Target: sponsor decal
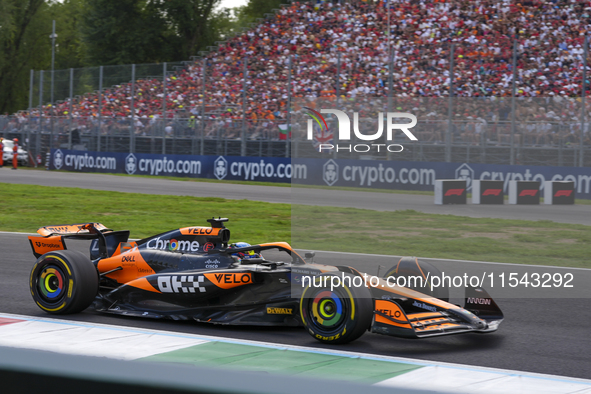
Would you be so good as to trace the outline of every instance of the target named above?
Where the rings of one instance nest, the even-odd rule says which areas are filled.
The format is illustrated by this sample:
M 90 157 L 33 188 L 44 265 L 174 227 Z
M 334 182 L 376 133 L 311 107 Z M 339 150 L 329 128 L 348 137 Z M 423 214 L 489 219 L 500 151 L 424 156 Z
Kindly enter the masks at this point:
M 146 243 L 146 248 L 149 249 L 165 250 L 185 252 L 197 252 L 200 245 L 198 241 L 179 240 L 173 239 L 167 240 L 163 240 L 159 237 L 158 237 L 151 240 Z
M 215 248 L 215 246 L 214 244 L 210 242 L 206 242 L 203 246 L 203 250 L 206 252 L 207 252 Z
M 130 255 L 132 256 L 122 256 L 122 262 L 135 262 L 135 255 Z
M 559 190 L 555 193 L 554 197 L 562 197 L 560 196 L 570 197 L 571 193 L 572 195 L 573 190 Z
M 520 192 L 519 197 L 528 196 L 536 196 L 539 190 L 535 189 L 525 189 Z
M 292 315 L 293 313 L 293 309 L 291 308 L 277 308 L 267 307 L 267 314 L 273 314 Z
M 339 338 L 346 333 L 346 328 L 344 328 L 342 332 L 337 334 L 336 335 L 327 337 L 319 334 L 315 334 L 310 328 L 309 331 L 315 338 L 316 338 L 323 341 L 331 341 L 335 340 Z
M 296 268 L 292 268 L 292 273 L 296 273 L 306 275 L 319 275 L 321 272 L 318 270 L 313 270 Z
M 455 170 L 455 178 L 459 180 L 466 180 L 466 190 L 470 190 L 472 186 L 472 181 L 475 177 L 474 174 L 474 170 L 468 164 L 464 163 L 459 167 Z
M 199 285 L 204 282 L 204 276 L 184 275 L 171 275 L 169 276 L 158 276 L 158 289 L 163 293 L 187 293 L 206 292 L 206 288 Z
M 168 159 L 166 155 L 160 158 L 141 158 L 138 162 L 138 167 L 141 173 L 148 173 L 151 175 L 158 175 L 162 172 L 166 173 L 189 174 L 196 175 L 201 174 L 201 161 L 197 160 Z M 149 155 L 152 157 L 156 155 Z
M 191 227 L 193 228 L 188 228 L 188 234 L 193 235 L 211 235 L 214 231 L 214 229 L 213 228 L 201 227 Z
M 152 269 L 138 268 L 138 273 L 145 273 L 149 274 L 155 272 Z
M 43 247 L 44 248 L 50 248 L 57 249 L 63 247 L 59 244 L 50 244 L 42 242 L 35 242 L 36 246 L 39 248 Z
M 323 179 L 325 183 L 329 186 L 331 186 L 338 181 L 339 177 L 339 167 L 337 163 L 331 159 L 324 164 L 323 169 Z
M 449 189 L 445 194 L 445 196 L 451 196 L 456 195 L 461 196 L 463 193 L 465 189 Z
M 482 196 L 490 196 L 488 195 L 498 196 L 501 194 L 502 190 L 503 189 L 486 189 L 482 194 Z
M 136 172 L 137 168 L 137 160 L 136 156 L 132 153 L 130 153 L 125 159 L 125 169 L 127 173 L 131 175 L 132 174 Z
M 415 300 L 412 305 L 413 306 L 423 309 L 428 310 L 434 312 L 437 310 L 435 306 L 428 305 L 426 304 Z
M 50 226 L 44 228 L 51 233 L 88 233 L 88 230 L 84 229 L 82 229 L 82 226 L 61 226 L 49 227 Z
M 219 260 L 215 259 L 209 259 L 205 261 L 205 268 L 218 268 L 220 263 Z
M 472 304 L 491 305 L 491 299 L 487 298 L 478 298 L 471 297 L 467 298 L 467 303 Z
M 377 309 L 377 311 L 388 316 L 396 318 L 400 318 L 402 315 L 400 311 L 399 310 L 393 311 L 389 309 Z
M 218 180 L 222 180 L 223 179 L 227 176 L 228 168 L 228 163 L 226 159 L 222 156 L 219 156 L 214 162 L 214 175 Z
M 227 289 L 235 287 L 253 283 L 252 277 L 252 273 L 211 273 L 209 274 L 203 274 L 207 279 L 220 288 Z
M 53 159 L 54 166 L 57 170 L 61 169 L 61 168 L 63 164 L 64 156 L 63 152 L 59 149 L 54 152 Z

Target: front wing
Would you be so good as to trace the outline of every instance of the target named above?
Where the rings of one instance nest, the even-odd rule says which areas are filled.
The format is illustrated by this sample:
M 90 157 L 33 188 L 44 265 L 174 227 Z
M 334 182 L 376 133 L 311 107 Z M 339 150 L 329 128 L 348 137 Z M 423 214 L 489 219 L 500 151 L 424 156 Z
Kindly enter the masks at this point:
M 396 301 L 390 300 L 375 300 L 374 320 L 372 324 L 371 331 L 375 333 L 407 338 L 424 338 L 436 336 L 456 334 L 471 332 L 478 332 L 483 333 L 496 331 L 502 319 L 486 321 L 479 318 L 472 313 L 462 308 L 452 309 L 444 311 L 409 313 L 407 314 L 404 310 Z

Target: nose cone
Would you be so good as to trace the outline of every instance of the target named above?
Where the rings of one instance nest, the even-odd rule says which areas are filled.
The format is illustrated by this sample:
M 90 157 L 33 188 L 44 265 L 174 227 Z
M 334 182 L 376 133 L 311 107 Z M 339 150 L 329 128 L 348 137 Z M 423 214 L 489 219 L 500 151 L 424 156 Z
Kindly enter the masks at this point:
M 479 329 L 477 330 L 482 330 L 487 328 L 487 326 L 486 322 L 476 317 L 477 321 L 473 321 L 472 326 L 473 324 L 474 328 Z

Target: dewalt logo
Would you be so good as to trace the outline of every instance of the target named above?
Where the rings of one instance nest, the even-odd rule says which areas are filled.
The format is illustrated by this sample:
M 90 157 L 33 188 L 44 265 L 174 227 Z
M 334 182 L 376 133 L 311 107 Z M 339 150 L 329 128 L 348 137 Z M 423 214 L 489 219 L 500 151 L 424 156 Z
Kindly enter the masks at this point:
M 268 307 L 267 310 L 267 314 L 278 314 L 289 315 L 293 314 L 293 309 L 291 308 L 276 308 Z

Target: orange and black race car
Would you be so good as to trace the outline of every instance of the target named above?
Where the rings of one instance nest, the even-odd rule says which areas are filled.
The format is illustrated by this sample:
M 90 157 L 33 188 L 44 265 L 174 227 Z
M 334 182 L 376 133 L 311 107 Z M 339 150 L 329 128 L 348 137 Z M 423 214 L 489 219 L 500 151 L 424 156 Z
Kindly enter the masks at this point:
M 91 223 L 42 227 L 38 230 L 39 236 L 30 236 L 29 240 L 37 260 L 30 274 L 30 290 L 34 300 L 41 309 L 51 314 L 67 314 L 80 312 L 92 304 L 97 311 L 124 315 L 237 325 L 288 326 L 304 326 L 312 336 L 325 343 L 345 343 L 357 339 L 366 331 L 407 338 L 419 338 L 471 332 L 483 333 L 496 331 L 503 318 L 502 312 L 483 288 L 467 287 L 464 307 L 448 303 L 448 290 L 437 288 L 431 290 L 425 283 L 418 287 L 391 286 L 390 279 L 418 277 L 425 279 L 439 271 L 433 266 L 413 258 L 403 258 L 381 278 L 370 277 L 351 267 L 336 267 L 306 262 L 288 243 L 280 242 L 255 245 L 230 244 L 230 231 L 224 224 L 228 218 L 208 219 L 210 226 L 181 228 L 133 242 L 129 241 L 129 231 L 114 231 L 98 223 Z M 90 239 L 90 258 L 77 251 L 67 249 L 65 239 Z M 313 253 L 306 253 L 305 258 L 313 258 Z

